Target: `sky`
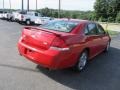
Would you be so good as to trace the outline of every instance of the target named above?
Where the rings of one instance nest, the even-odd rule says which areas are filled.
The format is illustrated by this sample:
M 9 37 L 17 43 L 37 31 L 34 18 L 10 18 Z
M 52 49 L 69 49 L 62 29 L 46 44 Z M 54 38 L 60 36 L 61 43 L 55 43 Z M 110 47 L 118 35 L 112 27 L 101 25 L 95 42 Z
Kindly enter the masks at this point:
M 93 8 L 95 0 L 61 0 L 61 9 L 68 10 L 78 10 L 82 11 L 95 10 Z M 58 1 L 60 0 L 38 0 L 38 9 L 45 8 L 46 7 L 56 9 L 58 9 Z M 11 0 L 11 8 L 14 9 L 21 9 L 21 1 L 23 0 Z M 36 0 L 29 0 L 30 2 L 30 9 L 35 9 L 36 7 Z M 9 2 L 9 0 L 4 0 L 4 4 L 5 2 L 4 6 L 5 8 L 9 8 L 10 7 Z M 24 0 L 24 9 L 27 9 L 27 0 Z M 3 8 L 3 0 L 0 0 L 0 8 Z

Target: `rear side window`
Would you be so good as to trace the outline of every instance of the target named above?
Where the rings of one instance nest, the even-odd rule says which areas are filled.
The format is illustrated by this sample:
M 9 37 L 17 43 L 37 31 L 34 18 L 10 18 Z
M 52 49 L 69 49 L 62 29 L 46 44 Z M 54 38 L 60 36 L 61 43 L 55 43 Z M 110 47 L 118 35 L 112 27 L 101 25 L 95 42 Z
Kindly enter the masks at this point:
M 85 35 L 89 35 L 89 31 L 87 25 L 85 28 L 84 34 L 85 32 Z
M 89 34 L 92 35 L 96 35 L 97 33 L 97 29 L 96 24 L 92 23 L 87 25 L 89 26 L 87 27 L 89 31 Z

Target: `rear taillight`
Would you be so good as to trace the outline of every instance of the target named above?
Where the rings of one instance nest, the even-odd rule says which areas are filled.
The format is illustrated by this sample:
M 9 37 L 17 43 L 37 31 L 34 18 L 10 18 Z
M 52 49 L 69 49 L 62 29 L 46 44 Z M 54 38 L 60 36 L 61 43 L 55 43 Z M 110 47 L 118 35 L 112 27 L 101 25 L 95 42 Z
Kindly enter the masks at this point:
M 51 46 L 51 49 L 64 51 L 69 50 L 69 49 L 66 44 L 64 40 L 58 37 L 56 37 L 53 42 Z
M 56 37 L 53 41 L 52 45 L 51 46 L 59 47 L 63 48 L 67 46 L 68 45 L 66 45 L 64 40 L 58 37 Z

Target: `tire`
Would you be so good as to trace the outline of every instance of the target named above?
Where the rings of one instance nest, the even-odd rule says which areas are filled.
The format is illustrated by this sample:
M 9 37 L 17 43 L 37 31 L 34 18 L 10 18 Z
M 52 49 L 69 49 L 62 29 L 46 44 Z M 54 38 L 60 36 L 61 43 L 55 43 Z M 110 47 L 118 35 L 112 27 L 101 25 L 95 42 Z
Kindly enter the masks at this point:
M 108 52 L 110 47 L 110 42 L 108 42 L 106 47 L 104 51 L 104 52 Z
M 75 67 L 76 70 L 80 72 L 81 71 L 85 68 L 88 60 L 88 51 L 86 50 L 82 52 Z
M 31 23 L 31 21 L 30 20 L 26 20 L 26 25 L 30 25 Z
M 17 22 L 20 24 L 22 24 L 22 22 L 20 21 Z
M 11 21 L 14 22 L 15 21 L 13 17 L 11 17 Z

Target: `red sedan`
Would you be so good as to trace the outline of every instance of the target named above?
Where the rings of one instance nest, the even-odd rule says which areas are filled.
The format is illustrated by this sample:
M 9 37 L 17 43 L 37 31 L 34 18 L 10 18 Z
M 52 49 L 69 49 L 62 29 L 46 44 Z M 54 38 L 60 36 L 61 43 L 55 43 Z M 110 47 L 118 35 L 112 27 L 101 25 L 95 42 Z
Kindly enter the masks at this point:
M 21 38 L 19 39 L 18 46 L 19 54 L 27 58 L 31 61 L 42 66 L 43 67 L 50 69 L 61 69 L 75 66 L 78 71 L 79 71 L 83 70 L 87 63 L 87 61 L 91 59 L 97 55 L 104 51 L 108 51 L 110 46 L 110 41 L 111 41 L 110 37 L 99 24 L 94 22 L 82 20 L 67 19 L 55 20 L 45 24 L 38 27 L 25 27 L 22 32 Z

